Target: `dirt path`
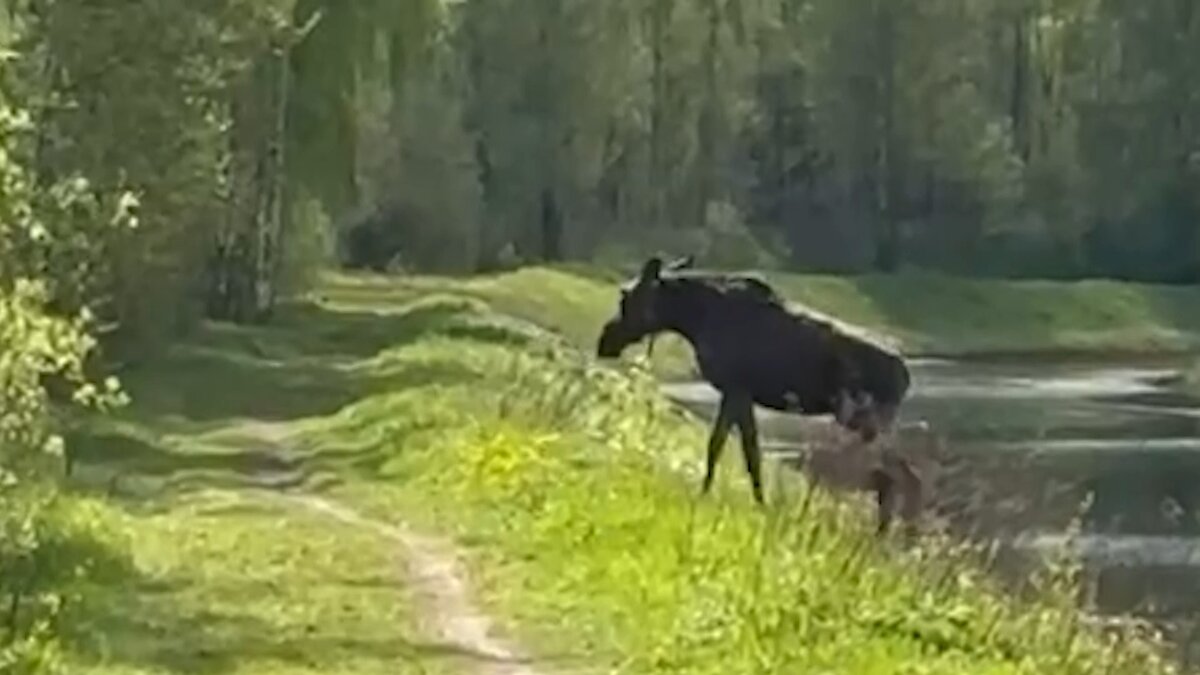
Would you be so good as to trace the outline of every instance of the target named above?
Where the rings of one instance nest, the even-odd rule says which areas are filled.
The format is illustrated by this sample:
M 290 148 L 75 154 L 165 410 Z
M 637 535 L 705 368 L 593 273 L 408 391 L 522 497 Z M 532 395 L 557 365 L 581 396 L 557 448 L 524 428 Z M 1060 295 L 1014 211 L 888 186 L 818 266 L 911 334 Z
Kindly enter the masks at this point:
M 424 627 L 428 637 L 458 648 L 462 653 L 472 657 L 473 671 L 479 675 L 539 675 L 539 671 L 511 645 L 493 636 L 491 619 L 474 605 L 471 599 L 466 574 L 452 545 L 447 541 L 414 532 L 401 525 L 391 524 L 363 516 L 357 512 L 322 498 L 309 495 L 294 495 L 287 497 L 306 508 L 321 512 L 349 525 L 371 529 L 399 545 L 407 562 L 407 578 L 420 601 Z
M 516 647 L 494 636 L 492 620 L 473 603 L 466 572 L 452 543 L 443 539 L 415 532 L 401 523 L 390 523 L 368 517 L 348 507 L 318 496 L 279 488 L 294 482 L 298 469 L 286 449 L 291 431 L 286 425 L 256 421 L 246 421 L 228 430 L 243 439 L 257 441 L 255 450 L 275 461 L 268 464 L 289 468 L 256 472 L 252 477 L 259 490 L 272 498 L 285 500 L 299 507 L 324 514 L 349 526 L 368 529 L 397 544 L 407 569 L 405 577 L 418 599 L 421 625 L 426 637 L 452 647 L 469 661 L 469 671 L 478 675 L 542 675 Z

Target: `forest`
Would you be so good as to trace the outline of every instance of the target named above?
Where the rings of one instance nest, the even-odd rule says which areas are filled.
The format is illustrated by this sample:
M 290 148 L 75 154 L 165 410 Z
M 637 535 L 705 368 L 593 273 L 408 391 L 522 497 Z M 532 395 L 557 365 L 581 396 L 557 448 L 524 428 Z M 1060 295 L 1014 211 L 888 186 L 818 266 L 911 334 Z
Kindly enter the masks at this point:
M 1069 280 L 1101 278 L 1178 286 L 1200 284 L 1200 8 L 1185 0 L 694 0 L 8 0 L 0 12 L 0 595 L 0 672 L 38 672 L 54 660 L 58 618 L 75 600 L 73 582 L 104 557 L 89 548 L 95 523 L 59 486 L 67 436 L 86 413 L 114 414 L 130 404 L 123 377 L 214 322 L 264 326 L 332 266 L 458 276 L 545 264 L 624 265 L 654 251 L 696 255 L 706 266 L 844 275 L 889 275 L 921 270 L 960 276 Z
M 489 267 L 508 245 L 519 261 L 593 257 L 615 248 L 687 248 L 720 264 L 753 266 L 768 262 L 808 270 L 850 272 L 918 267 L 972 274 L 1066 278 L 1101 276 L 1172 283 L 1196 281 L 1197 18 L 1190 2 L 1095 0 L 885 2 L 880 0 L 680 0 L 598 3 L 546 0 L 533 3 L 457 3 L 447 6 L 436 31 L 410 61 L 409 73 L 359 129 L 364 155 L 356 184 L 368 229 L 396 236 L 395 250 L 412 263 L 454 268 Z
M 1100 0 L 982 1 L 668 0 L 493 2 L 222 2 L 199 8 L 180 2 L 99 6 L 62 0 L 12 1 L 6 19 L 9 160 L 25 174 L 31 199 L 56 203 L 31 242 L 41 262 L 22 261 L 58 287 L 56 304 L 71 312 L 84 307 L 130 336 L 157 340 L 202 315 L 248 319 L 266 312 L 281 289 L 333 257 L 358 265 L 466 272 L 533 262 L 619 259 L 669 247 L 719 266 L 778 266 L 805 271 L 888 272 L 912 267 L 973 274 L 1053 278 L 1108 277 L 1180 284 L 1199 279 L 1196 203 L 1200 22 L 1189 2 Z

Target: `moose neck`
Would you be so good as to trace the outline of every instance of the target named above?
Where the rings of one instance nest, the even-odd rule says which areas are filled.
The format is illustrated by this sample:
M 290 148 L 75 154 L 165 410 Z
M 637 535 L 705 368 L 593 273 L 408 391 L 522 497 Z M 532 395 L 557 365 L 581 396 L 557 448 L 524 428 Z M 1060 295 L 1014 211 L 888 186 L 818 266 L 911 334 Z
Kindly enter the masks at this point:
M 695 350 L 705 339 L 711 313 L 715 304 L 720 302 L 719 293 L 702 284 L 688 280 L 676 279 L 666 283 L 664 286 L 659 308 L 663 321 L 664 331 L 676 333 L 689 342 Z

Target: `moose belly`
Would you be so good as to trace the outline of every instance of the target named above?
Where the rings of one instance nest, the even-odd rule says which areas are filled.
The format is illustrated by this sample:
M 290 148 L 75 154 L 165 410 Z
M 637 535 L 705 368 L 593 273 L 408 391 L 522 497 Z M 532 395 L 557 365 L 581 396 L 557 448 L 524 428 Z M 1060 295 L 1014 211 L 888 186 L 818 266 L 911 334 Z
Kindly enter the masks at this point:
M 824 355 L 787 340 L 762 340 L 758 334 L 739 334 L 725 344 L 700 344 L 696 346 L 696 355 L 701 376 L 722 393 L 738 392 L 750 395 L 759 406 L 782 412 L 798 412 L 806 414 L 823 414 L 831 411 L 833 394 L 826 380 Z
M 791 412 L 812 415 L 818 415 L 833 412 L 828 397 L 816 395 L 810 392 L 799 392 L 776 389 L 754 392 L 753 398 L 756 404 L 765 408 L 780 412 Z
M 700 372 L 714 387 L 723 393 L 737 392 L 750 395 L 757 405 L 776 411 L 818 415 L 832 412 L 833 393 L 819 379 L 801 376 L 790 376 L 791 370 L 774 367 L 747 367 L 739 369 L 714 367 L 705 368 L 702 363 Z

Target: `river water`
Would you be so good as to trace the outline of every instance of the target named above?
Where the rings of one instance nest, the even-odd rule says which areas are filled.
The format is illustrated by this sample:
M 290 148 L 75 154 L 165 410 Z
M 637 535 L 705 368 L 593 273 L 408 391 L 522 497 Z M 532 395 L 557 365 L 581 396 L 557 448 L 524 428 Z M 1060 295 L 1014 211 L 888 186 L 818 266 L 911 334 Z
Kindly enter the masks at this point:
M 1180 371 L 1191 364 L 1181 359 L 1149 362 L 1094 363 L 1044 360 L 976 361 L 915 360 L 912 364 L 915 385 L 902 413 L 902 420 L 926 419 L 944 439 L 951 465 L 935 496 L 939 509 L 977 533 L 1007 541 L 1023 551 L 1060 546 L 1073 518 L 1083 529 L 1074 546 L 1092 580 L 1095 608 L 1101 612 L 1163 618 L 1200 613 L 1200 401 L 1178 385 Z M 758 411 L 766 448 L 777 454 L 796 452 L 805 425 L 795 418 Z M 717 398 L 707 384 L 668 384 L 668 394 L 693 411 L 710 416 Z

